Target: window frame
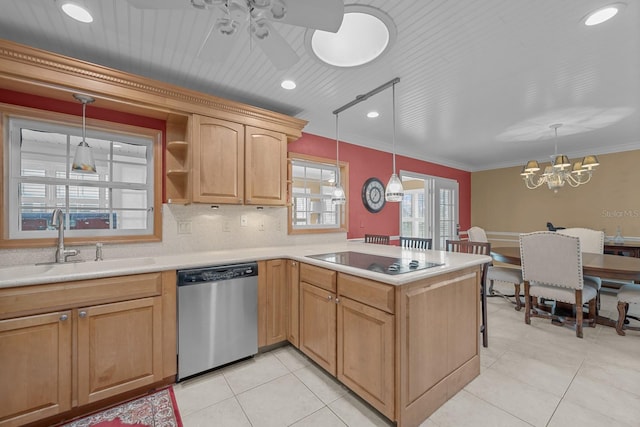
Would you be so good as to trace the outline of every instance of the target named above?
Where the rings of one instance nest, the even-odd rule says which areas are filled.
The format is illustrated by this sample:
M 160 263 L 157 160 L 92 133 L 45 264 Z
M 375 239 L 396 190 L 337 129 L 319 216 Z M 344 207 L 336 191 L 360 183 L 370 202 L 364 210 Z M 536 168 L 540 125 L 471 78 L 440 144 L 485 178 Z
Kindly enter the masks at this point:
M 53 125 L 69 126 L 79 128 L 82 124 L 82 117 L 73 115 L 0 103 L 0 138 L 2 138 L 2 150 L 0 150 L 0 199 L 4 203 L 0 213 L 0 226 L 2 231 L 0 237 L 0 248 L 26 248 L 45 247 L 55 245 L 57 241 L 57 237 L 10 238 L 10 218 L 9 211 L 12 207 L 9 188 L 10 154 L 11 138 L 9 134 L 9 119 L 31 120 L 49 123 Z M 65 243 L 70 245 L 89 244 L 100 242 L 121 243 L 162 242 L 162 167 L 163 161 L 162 150 L 163 134 L 162 130 L 141 127 L 96 119 L 86 118 L 86 125 L 87 129 L 98 132 L 115 133 L 127 136 L 144 138 L 153 140 L 150 148 L 153 158 L 153 169 L 151 173 L 153 180 L 153 206 L 153 229 L 151 233 L 143 234 L 115 234 L 111 235 L 97 234 L 89 234 L 81 236 L 65 236 Z
M 293 184 L 292 167 L 294 161 L 299 161 L 307 163 L 316 164 L 320 167 L 325 166 L 336 167 L 336 161 L 331 159 L 297 153 L 289 153 L 288 166 L 288 201 L 287 205 L 288 209 L 288 234 L 292 235 L 299 234 L 314 234 L 327 233 L 348 232 L 349 200 L 349 167 L 348 162 L 341 161 L 338 163 L 340 174 L 340 182 L 345 192 L 346 203 L 340 206 L 340 224 L 336 227 L 329 227 L 321 225 L 316 227 L 312 226 L 308 226 L 303 228 L 293 228 L 293 213 L 294 215 L 292 190 Z

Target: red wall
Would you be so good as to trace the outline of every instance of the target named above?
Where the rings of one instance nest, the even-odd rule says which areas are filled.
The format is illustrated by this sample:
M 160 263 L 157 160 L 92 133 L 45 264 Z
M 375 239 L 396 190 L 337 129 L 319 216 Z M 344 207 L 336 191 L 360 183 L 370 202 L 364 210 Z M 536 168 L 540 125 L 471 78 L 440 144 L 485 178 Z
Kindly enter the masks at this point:
M 339 147 L 340 161 L 349 163 L 349 186 L 348 190 L 349 204 L 349 223 L 348 238 L 356 238 L 363 237 L 365 233 L 370 234 L 376 234 L 399 235 L 399 227 L 400 221 L 398 203 L 387 203 L 379 213 L 370 213 L 364 206 L 361 200 L 361 192 L 364 182 L 371 177 L 377 177 L 386 185 L 392 172 L 392 154 L 385 152 L 351 144 L 341 141 Z M 460 229 L 465 230 L 470 227 L 471 185 L 471 173 L 464 171 L 424 161 L 396 155 L 396 165 L 397 171 L 402 170 L 457 180 L 459 187 L 459 213 Z M 304 133 L 300 139 L 288 145 L 288 152 L 311 155 L 335 160 L 336 150 L 335 140 Z

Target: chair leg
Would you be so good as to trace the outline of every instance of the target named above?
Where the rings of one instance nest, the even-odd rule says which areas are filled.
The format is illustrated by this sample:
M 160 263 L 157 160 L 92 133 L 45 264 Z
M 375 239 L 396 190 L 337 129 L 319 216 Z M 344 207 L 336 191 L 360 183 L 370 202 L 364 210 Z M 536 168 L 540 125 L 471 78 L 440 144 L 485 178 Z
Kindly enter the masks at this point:
M 589 301 L 589 326 L 593 328 L 597 327 L 596 326 L 596 321 L 598 313 L 597 304 L 597 303 L 596 299 L 593 299 Z
M 576 336 L 583 339 L 583 320 L 582 297 L 582 291 L 583 290 L 579 289 L 575 291 L 576 304 L 575 302 L 576 314 Z
M 530 317 L 531 305 L 531 298 L 529 294 L 529 290 L 530 286 L 528 281 L 524 281 L 525 309 L 525 323 L 530 325 L 531 321 Z
M 515 309 L 516 311 L 520 311 L 522 307 L 522 303 L 520 297 L 520 284 L 514 284 L 515 291 L 514 292 L 515 299 L 516 305 Z
M 482 312 L 482 333 L 483 347 L 488 347 L 488 335 L 487 312 L 487 296 L 484 281 L 481 285 L 481 294 L 482 302 L 481 300 L 482 308 L 481 306 Z
M 624 336 L 626 335 L 623 329 L 625 319 L 628 305 L 622 301 L 619 301 L 617 306 L 618 310 L 618 320 L 616 324 L 616 331 L 619 335 Z

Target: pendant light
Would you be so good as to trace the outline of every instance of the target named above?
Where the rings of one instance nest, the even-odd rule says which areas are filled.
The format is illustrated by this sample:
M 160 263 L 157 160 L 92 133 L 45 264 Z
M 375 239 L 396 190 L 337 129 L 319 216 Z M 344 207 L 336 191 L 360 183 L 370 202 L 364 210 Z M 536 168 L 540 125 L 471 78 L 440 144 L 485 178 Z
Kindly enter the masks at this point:
M 404 191 L 402 183 L 396 173 L 395 144 L 396 135 L 395 90 L 395 81 L 392 86 L 392 104 L 393 150 L 393 167 L 392 174 L 385 189 L 385 198 L 387 202 L 401 202 L 404 195 Z
M 86 173 L 97 173 L 96 164 L 91 149 L 85 140 L 86 128 L 86 104 L 94 102 L 94 99 L 88 96 L 79 94 L 74 94 L 73 97 L 83 104 L 82 117 L 82 140 L 76 148 L 75 156 L 74 157 L 71 170 L 75 172 Z
M 343 188 L 340 183 L 340 176 L 339 153 L 339 142 L 338 121 L 339 115 L 335 113 L 336 119 L 336 179 L 335 186 L 333 190 L 331 199 L 332 203 L 337 205 L 341 205 L 345 204 L 346 200 L 345 193 Z

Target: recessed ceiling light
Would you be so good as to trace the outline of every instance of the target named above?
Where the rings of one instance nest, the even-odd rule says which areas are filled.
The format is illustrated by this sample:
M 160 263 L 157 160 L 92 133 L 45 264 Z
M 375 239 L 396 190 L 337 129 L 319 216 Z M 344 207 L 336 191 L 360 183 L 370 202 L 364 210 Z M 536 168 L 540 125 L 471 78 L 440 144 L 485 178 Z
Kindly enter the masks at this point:
M 368 112 L 367 115 L 368 118 L 375 118 L 379 117 L 379 113 L 376 111 L 370 111 L 372 112 Z
M 64 13 L 73 19 L 85 23 L 89 23 L 93 22 L 93 18 L 91 14 L 87 9 L 80 5 L 76 3 L 68 1 L 63 1 L 60 6 Z
M 588 14 L 584 20 L 584 24 L 587 26 L 592 26 L 600 24 L 614 17 L 625 5 L 624 3 L 615 3 L 599 9 L 595 11 Z
M 305 37 L 305 45 L 311 54 L 324 63 L 338 67 L 356 67 L 369 63 L 378 58 L 390 49 L 396 37 L 396 28 L 392 19 L 385 13 L 378 9 L 369 6 L 359 5 L 346 5 L 342 24 L 339 30 L 335 33 L 318 30 L 307 30 Z
M 281 82 L 281 87 L 288 90 L 291 90 L 296 88 L 296 84 L 294 81 L 290 80 L 285 80 Z

